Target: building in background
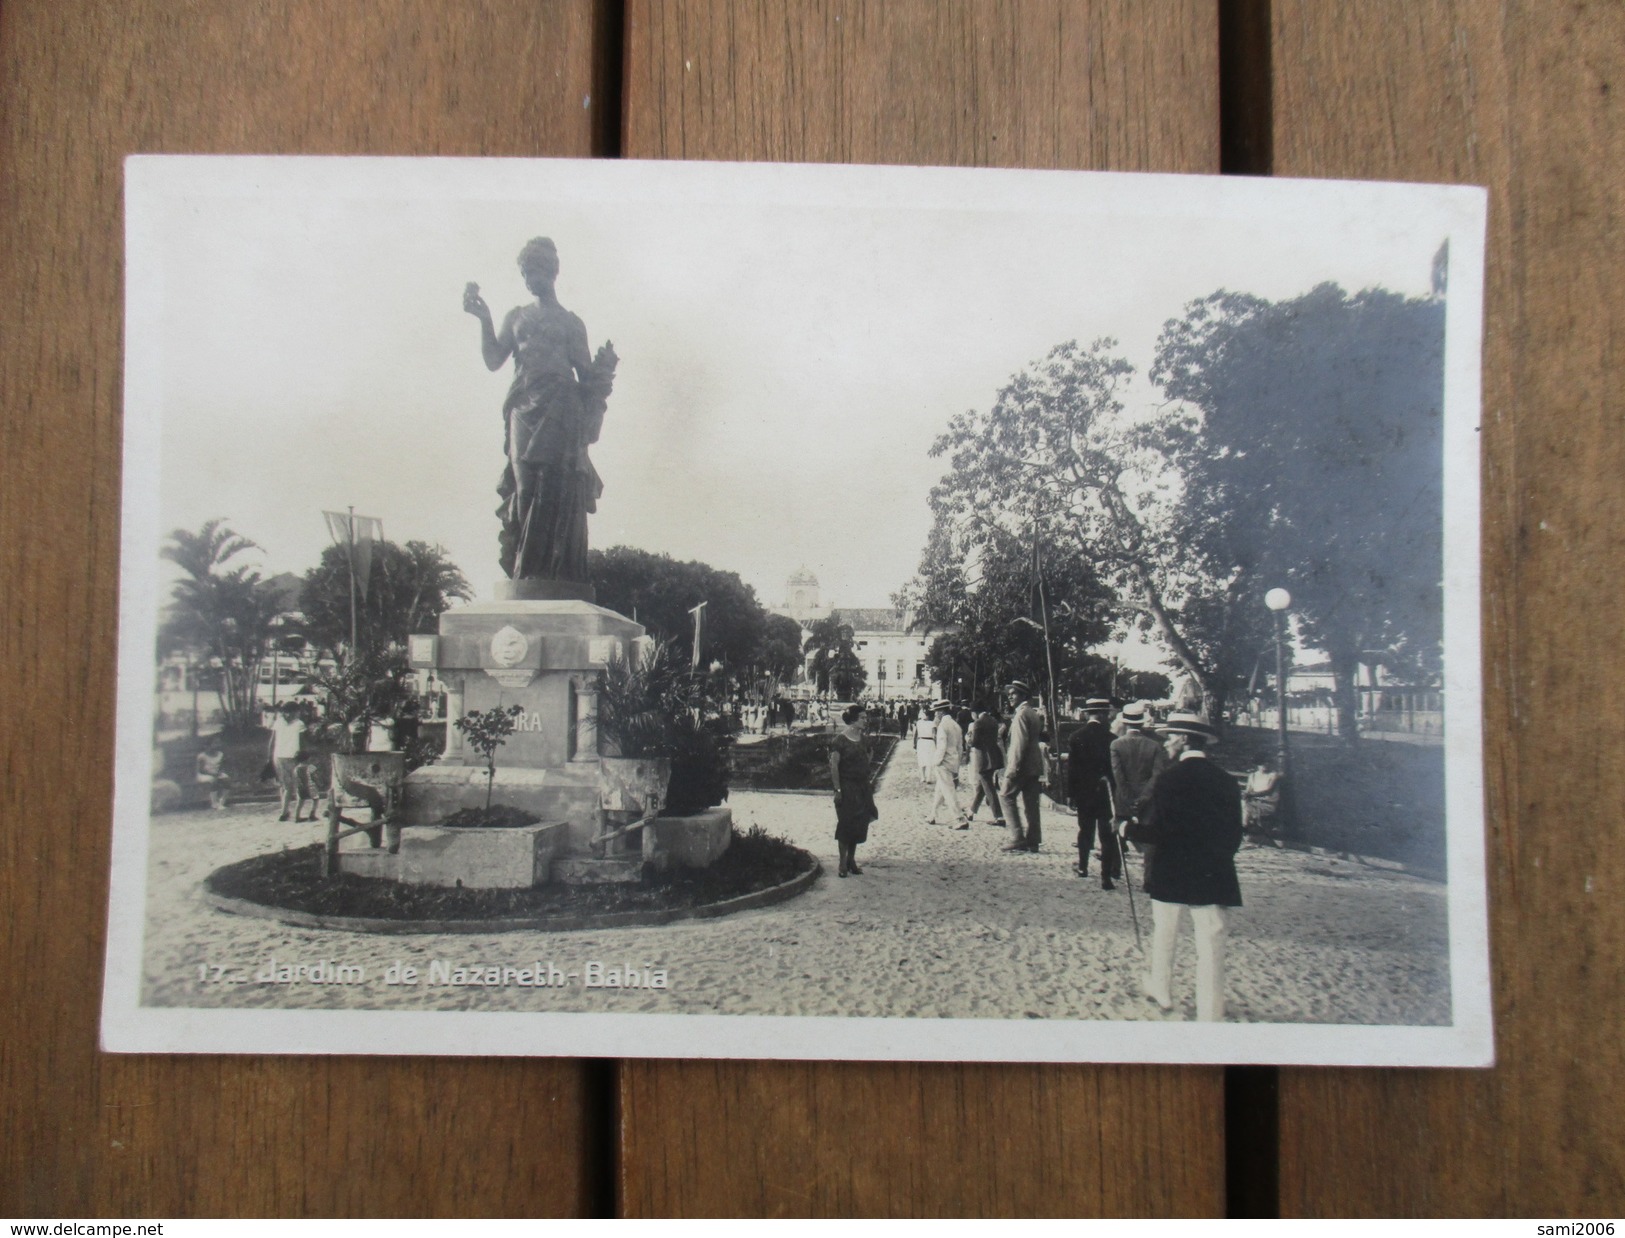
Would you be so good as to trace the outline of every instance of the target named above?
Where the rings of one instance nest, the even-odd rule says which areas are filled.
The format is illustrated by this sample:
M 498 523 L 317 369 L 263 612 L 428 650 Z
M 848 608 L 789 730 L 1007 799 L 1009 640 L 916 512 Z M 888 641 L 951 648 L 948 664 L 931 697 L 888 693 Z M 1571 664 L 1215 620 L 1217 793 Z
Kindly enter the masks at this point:
M 941 695 L 942 688 L 929 671 L 925 660 L 934 637 L 955 629 L 935 625 L 928 630 L 917 626 L 913 612 L 891 607 L 846 608 L 823 605 L 818 578 L 804 566 L 788 577 L 784 602 L 770 611 L 797 620 L 806 632 L 814 622 L 832 617 L 852 630 L 854 652 L 864 668 L 867 678 L 863 697 L 875 699 L 915 698 Z

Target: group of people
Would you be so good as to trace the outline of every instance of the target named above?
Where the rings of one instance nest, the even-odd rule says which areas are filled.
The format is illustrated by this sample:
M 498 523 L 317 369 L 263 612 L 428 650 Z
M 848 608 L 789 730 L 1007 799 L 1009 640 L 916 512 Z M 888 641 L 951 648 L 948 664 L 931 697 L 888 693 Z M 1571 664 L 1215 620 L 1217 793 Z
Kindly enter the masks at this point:
M 310 804 L 310 820 L 316 819 L 321 794 L 319 760 L 309 741 L 310 733 L 303 707 L 289 700 L 266 714 L 266 721 L 270 734 L 266 755 L 266 768 L 261 777 L 274 777 L 279 791 L 281 821 L 288 821 L 290 802 L 294 805 L 294 821 L 302 820 L 306 804 Z M 206 740 L 195 758 L 195 782 L 206 791 L 212 810 L 220 811 L 227 807 L 232 790 L 232 781 L 220 735 L 216 734 Z
M 1218 735 L 1201 715 L 1175 712 L 1159 725 L 1152 710 L 1143 702 L 1125 708 L 1119 720 L 1121 734 L 1114 737 L 1108 723 L 1114 708 L 1109 700 L 1095 698 L 1085 702 L 1085 723 L 1073 733 L 1068 749 L 1068 793 L 1078 813 L 1079 876 L 1088 876 L 1088 858 L 1098 843 L 1103 888 L 1111 890 L 1123 874 L 1122 840 L 1133 843 L 1144 856 L 1143 888 L 1152 904 L 1153 929 L 1149 972 L 1143 980 L 1144 994 L 1165 1010 L 1172 1008 L 1172 964 L 1181 925 L 1187 911 L 1192 919 L 1197 954 L 1196 1003 L 1198 1020 L 1223 1019 L 1226 910 L 1242 905 L 1234 859 L 1243 839 L 1242 793 L 1233 775 L 1206 758 Z
M 1160 723 L 1148 702 L 1129 704 L 1115 719 L 1113 702 L 1095 697 L 1084 704 L 1084 723 L 1072 733 L 1067 746 L 1067 794 L 1078 815 L 1076 875 L 1088 878 L 1091 856 L 1099 852 L 1101 889 L 1111 891 L 1124 877 L 1124 841 L 1134 844 L 1144 859 L 1143 890 L 1151 901 L 1153 925 L 1150 966 L 1142 984 L 1144 995 L 1165 1010 L 1172 1008 L 1172 959 L 1186 912 L 1193 921 L 1197 958 L 1196 1008 L 1198 1020 L 1223 1019 L 1226 911 L 1242 904 L 1234 857 L 1243 839 L 1242 793 L 1233 776 L 1206 757 L 1218 738 L 1214 728 L 1198 713 L 1176 712 Z M 996 824 L 1007 830 L 1004 854 L 1038 852 L 1042 842 L 1040 796 L 1047 776 L 1046 727 L 1028 684 L 1017 681 L 1006 687 L 1007 722 L 985 707 L 972 715 L 967 728 L 948 699 L 931 704 L 928 758 L 921 757 L 921 776 L 934 788 L 928 822 L 966 831 L 985 797 Z M 832 740 L 830 766 L 835 795 L 840 878 L 861 873 L 855 854 L 877 817 L 865 734 L 865 707 L 853 704 L 842 716 L 843 728 Z M 959 805 L 959 773 L 968 759 L 975 792 L 968 812 Z M 921 726 L 915 730 L 916 754 L 926 751 Z
M 1008 831 L 1004 853 L 1037 852 L 1043 839 L 1039 797 L 1048 772 L 1047 724 L 1032 699 L 1030 686 L 1017 680 L 1005 688 L 1010 717 L 1003 719 L 990 708 L 956 710 L 950 700 L 937 700 L 910 726 L 910 735 L 923 782 L 934 787 L 928 823 L 938 824 L 939 815 L 950 828 L 966 831 L 985 798 L 991 810 L 994 824 Z M 974 793 L 968 809 L 961 807 L 958 776 L 968 763 Z

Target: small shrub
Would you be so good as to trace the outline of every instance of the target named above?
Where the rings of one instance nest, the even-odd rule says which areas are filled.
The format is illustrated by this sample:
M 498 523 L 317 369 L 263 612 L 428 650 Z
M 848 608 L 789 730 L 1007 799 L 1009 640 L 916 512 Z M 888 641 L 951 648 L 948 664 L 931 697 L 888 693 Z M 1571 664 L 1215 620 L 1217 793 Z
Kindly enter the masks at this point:
M 487 786 L 486 809 L 490 810 L 495 768 L 495 754 L 513 732 L 522 707 L 516 704 L 504 710 L 496 707 L 486 711 L 470 710 L 454 722 L 455 727 L 464 734 L 470 744 L 486 759 L 487 773 Z

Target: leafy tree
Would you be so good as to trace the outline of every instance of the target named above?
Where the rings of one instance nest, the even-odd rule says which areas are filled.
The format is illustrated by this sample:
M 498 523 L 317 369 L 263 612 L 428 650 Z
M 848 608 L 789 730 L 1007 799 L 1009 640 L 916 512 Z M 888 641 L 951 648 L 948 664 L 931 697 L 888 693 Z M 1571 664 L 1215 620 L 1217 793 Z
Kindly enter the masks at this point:
M 957 634 L 935 641 L 926 661 L 940 681 L 950 688 L 963 678 L 972 697 L 985 697 L 1003 683 L 1018 678 L 1040 685 L 1047 684 L 1052 659 L 1058 687 L 1064 689 L 1076 668 L 1088 660 L 1090 648 L 1111 634 L 1116 598 L 1088 560 L 1074 551 L 1067 536 L 1058 537 L 1054 521 L 1023 528 L 941 500 L 918 575 L 900 597 L 917 605 L 920 622 L 956 626 Z M 1048 653 L 1043 639 L 1046 611 L 1050 636 Z M 1035 565 L 1035 535 L 1039 551 Z
M 1187 305 L 1185 316 L 1164 326 L 1151 376 L 1169 396 L 1201 412 L 1200 432 L 1173 442 L 1172 458 L 1187 480 L 1179 535 L 1231 583 L 1254 653 L 1269 641 L 1261 595 L 1276 584 L 1290 589 L 1301 634 L 1332 661 L 1340 734 L 1355 738 L 1355 679 L 1360 661 L 1380 656 L 1394 664 L 1436 668 L 1442 635 L 1442 426 L 1444 306 L 1442 298 L 1408 298 L 1377 288 L 1351 295 L 1327 283 L 1291 301 L 1276 303 L 1224 291 Z M 1210 631 L 1236 622 L 1229 614 L 1203 619 Z M 1246 643 L 1220 634 L 1235 649 Z
M 1160 672 L 1144 670 L 1125 670 L 1118 672 L 1116 683 L 1120 698 L 1127 701 L 1140 700 L 1167 700 L 1171 694 L 1173 686 L 1169 676 Z
M 839 646 L 829 670 L 829 688 L 839 700 L 856 700 L 863 692 L 867 683 L 867 671 L 857 656 L 850 640 Z
M 178 566 L 185 575 L 174 587 L 170 609 L 160 632 L 160 643 L 167 648 L 191 648 L 217 664 L 219 694 L 226 730 L 242 733 L 253 725 L 255 680 L 278 608 L 276 591 L 268 586 L 255 569 L 231 561 L 258 546 L 232 531 L 221 518 L 206 522 L 197 532 L 175 529 L 160 554 Z
M 308 681 L 322 707 L 321 737 L 341 753 L 364 752 L 372 724 L 383 719 L 395 717 L 412 694 L 409 661 L 398 648 L 364 649 L 359 655 L 347 657 L 329 670 L 318 667 Z
M 412 540 L 403 547 L 387 540 L 374 543 L 365 599 L 357 593 L 357 636 L 363 650 L 405 645 L 408 635 L 435 631 L 439 617 L 454 600 L 467 600 L 473 595 L 465 575 L 448 559 L 443 548 Z M 350 580 L 346 549 L 332 544 L 323 550 L 319 564 L 306 573 L 300 592 L 300 608 L 305 617 L 307 637 L 320 648 L 335 652 L 348 645 L 350 638 Z
M 1120 702 L 1130 702 L 1143 699 L 1167 700 L 1172 690 L 1172 684 L 1168 675 L 1155 671 L 1134 670 L 1121 667 L 1111 659 L 1091 654 L 1072 670 L 1069 687 L 1075 697 L 1105 697 Z
M 487 796 L 485 808 L 490 811 L 495 769 L 495 753 L 514 731 L 518 716 L 524 711 L 517 703 L 506 708 L 494 707 L 486 711 L 468 710 L 453 724 L 485 759 L 487 768 Z
M 1224 588 L 1226 582 L 1183 542 L 1177 517 L 1179 480 L 1169 463 L 1197 431 L 1195 416 L 1175 409 L 1143 418 L 1127 415 L 1117 393 L 1133 368 L 1113 352 L 1115 341 L 1103 338 L 1085 349 L 1073 341 L 1055 347 L 1041 362 L 1015 375 L 986 413 L 971 410 L 953 419 L 931 452 L 949 457 L 952 471 L 931 492 L 935 517 L 968 541 L 1022 537 L 1036 527 L 1042 543 L 1056 550 L 1048 562 L 1078 561 L 1117 604 L 1155 632 L 1175 660 L 1200 684 L 1216 716 L 1227 686 L 1187 631 L 1186 604 Z
M 867 673 L 856 653 L 853 629 L 833 614 L 813 622 L 807 629 L 808 672 L 818 692 L 826 694 L 833 693 L 839 700 L 854 700 L 861 694 L 867 682 Z
M 702 601 L 706 603 L 701 639 L 700 664 L 718 660 L 734 672 L 742 672 L 755 661 L 766 630 L 766 613 L 752 589 L 736 574 L 693 561 L 678 561 L 671 557 L 622 546 L 588 552 L 588 571 L 600 604 L 636 619 L 659 641 L 672 641 L 681 649 L 692 651 L 693 618 L 689 612 Z
M 797 621 L 784 615 L 766 614 L 764 622 L 763 633 L 753 660 L 760 674 L 778 683 L 791 683 L 801 673 L 803 629 Z

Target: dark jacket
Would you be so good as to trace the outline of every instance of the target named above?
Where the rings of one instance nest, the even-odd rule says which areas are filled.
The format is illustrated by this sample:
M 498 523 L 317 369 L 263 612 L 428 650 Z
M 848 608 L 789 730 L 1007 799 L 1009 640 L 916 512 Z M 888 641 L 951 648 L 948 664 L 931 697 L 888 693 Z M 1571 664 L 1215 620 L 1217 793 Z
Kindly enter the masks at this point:
M 985 713 L 975 719 L 967 734 L 971 748 L 983 754 L 982 768 L 991 771 L 1002 770 L 1004 763 L 1004 755 L 999 742 L 999 721 L 990 713 Z
M 1069 797 L 1075 809 L 1084 817 L 1102 818 L 1111 816 L 1110 796 L 1107 789 L 1112 784 L 1111 754 L 1113 738 L 1108 728 L 1092 718 L 1072 733 L 1068 743 L 1067 777 Z
M 1154 781 L 1146 814 L 1127 834 L 1136 843 L 1150 844 L 1144 883 L 1146 894 L 1159 901 L 1197 906 L 1240 906 L 1242 901 L 1233 858 L 1242 841 L 1241 797 L 1233 776 L 1204 756 L 1175 761 Z
M 1134 729 L 1113 741 L 1110 748 L 1110 754 L 1118 819 L 1123 820 L 1142 814 L 1154 778 L 1166 768 L 1169 760 L 1163 746 L 1154 739 Z

